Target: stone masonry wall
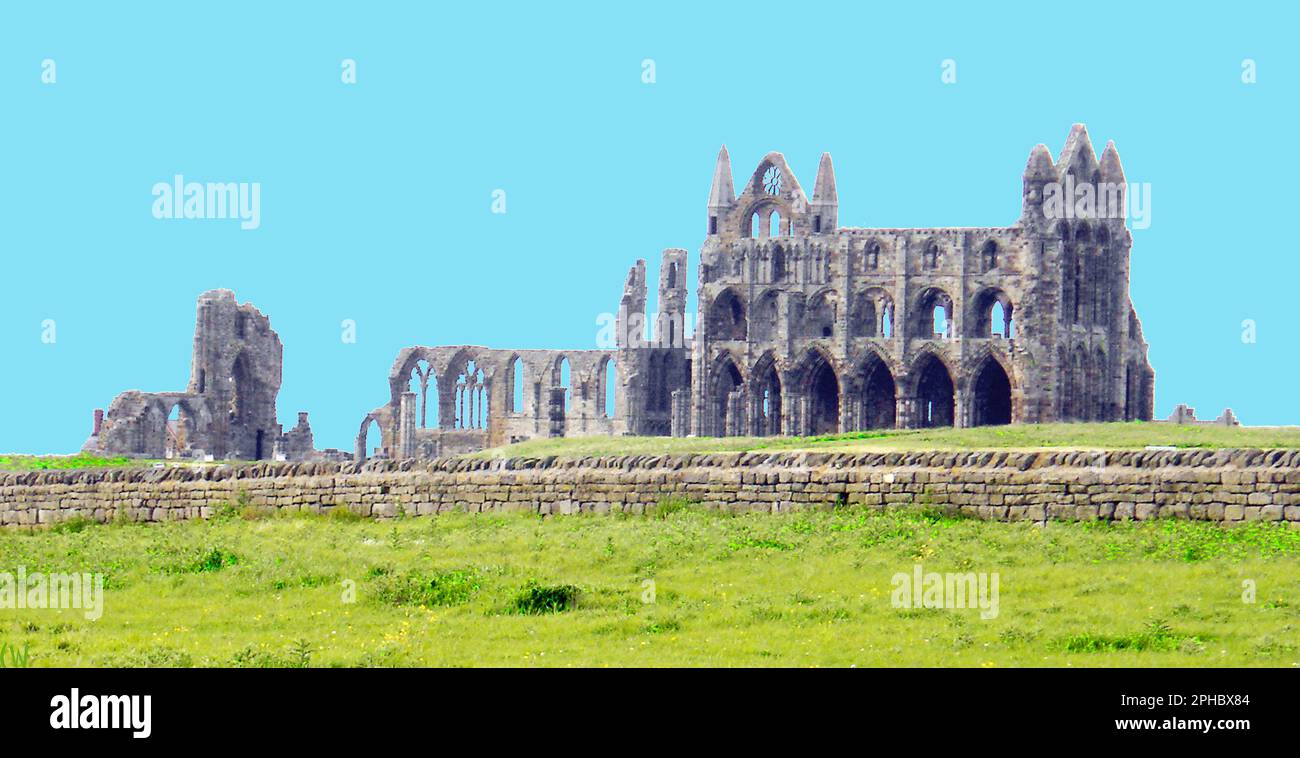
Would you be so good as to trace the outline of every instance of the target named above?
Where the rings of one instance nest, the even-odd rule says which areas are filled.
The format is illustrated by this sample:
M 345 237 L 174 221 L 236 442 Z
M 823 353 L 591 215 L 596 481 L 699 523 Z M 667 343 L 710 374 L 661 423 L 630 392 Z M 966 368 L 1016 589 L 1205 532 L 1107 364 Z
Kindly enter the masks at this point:
M 1226 450 L 1098 452 L 743 453 L 556 459 L 500 459 L 374 460 L 363 464 L 323 462 L 8 473 L 0 476 L 0 525 L 50 524 L 73 517 L 162 521 L 208 516 L 225 503 L 319 512 L 342 506 L 376 518 L 447 511 L 522 511 L 546 514 L 624 510 L 639 512 L 663 499 L 679 497 L 722 509 L 768 511 L 846 503 L 879 507 L 917 505 L 951 507 L 969 515 L 995 520 L 1145 519 L 1171 517 L 1228 522 L 1260 520 L 1300 522 L 1300 451 Z

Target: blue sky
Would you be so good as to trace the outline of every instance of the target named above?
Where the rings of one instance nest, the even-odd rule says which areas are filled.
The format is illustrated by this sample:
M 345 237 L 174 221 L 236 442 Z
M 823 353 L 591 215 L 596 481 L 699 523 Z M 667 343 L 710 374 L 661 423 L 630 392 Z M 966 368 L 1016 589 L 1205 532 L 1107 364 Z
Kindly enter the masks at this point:
M 188 378 L 195 299 L 205 289 L 228 287 L 269 315 L 285 346 L 280 421 L 290 427 L 298 410 L 310 410 L 318 446 L 349 448 L 364 413 L 387 400 L 386 372 L 403 345 L 472 343 L 504 347 L 593 347 L 599 314 L 615 310 L 627 269 L 638 257 L 649 260 L 652 282 L 663 247 L 699 248 L 714 157 L 725 142 L 740 182 L 768 150 L 780 150 L 810 193 L 821 152 L 834 155 L 843 226 L 989 226 L 1016 221 L 1024 160 L 1039 141 L 1058 154 L 1072 122 L 1086 122 L 1097 149 L 1115 139 L 1129 180 L 1152 185 L 1151 227 L 1134 232 L 1132 293 L 1152 349 L 1158 416 L 1184 401 L 1211 417 L 1230 405 L 1247 424 L 1300 424 L 1300 404 L 1291 398 L 1300 351 L 1291 312 L 1300 268 L 1291 222 L 1298 164 L 1293 145 L 1300 76 L 1296 10 L 1243 6 L 1173 11 L 1124 3 L 1010 5 L 994 10 L 954 2 L 875 8 L 846 4 L 494 4 L 480 9 L 435 3 L 227 3 L 9 4 L 0 11 L 0 254 L 4 254 L 0 451 L 73 452 L 88 435 L 92 411 L 124 389 L 183 390 Z M 261 228 L 247 232 L 231 221 L 154 220 L 151 187 L 179 173 L 192 180 L 261 182 Z M 357 61 L 357 85 L 339 81 L 344 58 Z M 494 189 L 506 190 L 507 214 L 490 213 Z M 940 83 L 942 60 L 956 61 L 957 83 Z M 339 339 L 343 318 L 357 322 L 356 344 Z M 42 84 L 42 60 L 55 60 L 57 84 Z M 1240 81 L 1245 58 L 1257 62 L 1258 83 Z M 1242 319 L 1256 321 L 1257 343 L 1242 343 Z M 642 60 L 655 60 L 657 82 L 642 84 Z M 44 319 L 57 325 L 54 344 L 41 341 Z

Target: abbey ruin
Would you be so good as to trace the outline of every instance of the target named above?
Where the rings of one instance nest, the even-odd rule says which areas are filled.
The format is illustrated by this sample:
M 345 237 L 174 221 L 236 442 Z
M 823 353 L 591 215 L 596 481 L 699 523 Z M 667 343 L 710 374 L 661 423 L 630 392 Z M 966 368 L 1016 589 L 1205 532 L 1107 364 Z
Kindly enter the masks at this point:
M 298 460 L 314 456 L 313 439 L 306 412 L 299 414 L 297 427 L 284 434 L 277 418 L 276 401 L 281 382 L 283 348 L 267 317 L 250 304 L 239 304 L 230 290 L 213 290 L 199 296 L 189 384 L 184 392 L 147 393 L 132 389 L 113 398 L 106 416 L 96 409 L 92 433 L 82 450 L 95 453 L 156 458 L 226 458 L 260 460 L 275 457 Z
M 840 226 L 835 175 L 829 153 L 822 156 L 810 200 L 780 153 L 766 154 L 736 194 L 727 148 L 718 154 L 706 211 L 706 236 L 700 252 L 695 330 L 687 334 L 688 255 L 685 249 L 664 250 L 658 278 L 658 313 L 647 314 L 648 281 L 644 259 L 632 266 L 624 285 L 611 346 L 593 350 L 507 350 L 468 345 L 402 348 L 388 373 L 387 402 L 364 415 L 351 457 L 434 458 L 540 437 L 599 435 L 813 435 L 856 430 L 1074 421 L 1151 420 L 1154 376 L 1129 290 L 1130 235 L 1125 225 L 1125 177 L 1113 142 L 1097 157 L 1084 126 L 1075 124 L 1055 162 L 1041 143 L 1032 150 L 1024 172 L 1020 217 L 1012 226 L 969 228 L 868 228 Z M 302 460 L 347 455 L 315 451 L 305 412 L 294 429 L 283 433 L 275 414 L 283 350 L 265 315 L 218 289 L 200 297 L 190 383 L 184 393 L 121 393 L 97 421 L 85 450 L 124 455 Z M 1057 210 L 1048 200 L 1061 186 L 1097 188 L 1089 211 Z
M 404 348 L 388 372 L 389 400 L 364 417 L 353 456 L 364 460 L 369 445 L 382 456 L 400 458 L 445 456 L 538 437 L 602 434 L 665 435 L 810 435 L 852 430 L 1070 421 L 1151 420 L 1155 377 L 1129 290 L 1130 235 L 1124 223 L 1125 177 L 1113 142 L 1097 158 L 1084 125 L 1074 125 L 1056 162 L 1043 144 L 1033 148 L 1024 172 L 1020 219 L 1008 228 L 858 228 L 839 225 L 836 181 L 829 153 L 822 157 L 810 201 L 780 152 L 766 154 L 736 196 L 727 148 L 719 153 L 707 204 L 707 234 L 700 253 L 697 330 L 686 335 L 687 251 L 665 250 L 658 279 L 658 313 L 648 316 L 645 260 L 630 270 L 618 310 L 617 344 L 610 350 L 520 351 L 467 346 Z M 1099 188 L 1093 213 L 1053 213 L 1048 197 L 1059 185 Z M 613 408 L 605 402 L 610 382 L 615 385 Z

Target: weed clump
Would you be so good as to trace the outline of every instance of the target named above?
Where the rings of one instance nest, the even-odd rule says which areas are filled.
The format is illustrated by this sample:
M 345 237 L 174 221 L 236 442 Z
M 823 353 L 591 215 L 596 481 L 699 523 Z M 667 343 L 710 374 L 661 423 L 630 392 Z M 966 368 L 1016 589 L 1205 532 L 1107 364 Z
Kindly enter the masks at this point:
M 393 574 L 386 571 L 372 571 L 371 580 L 373 584 L 375 597 L 382 602 L 397 606 L 411 605 L 429 608 L 459 605 L 468 602 L 481 588 L 481 578 L 478 572 L 472 569 L 455 569 L 433 573 L 411 572 L 403 574 Z
M 531 579 L 515 596 L 507 609 L 508 613 L 519 615 L 537 615 L 569 611 L 576 608 L 580 590 L 575 585 L 542 585 Z

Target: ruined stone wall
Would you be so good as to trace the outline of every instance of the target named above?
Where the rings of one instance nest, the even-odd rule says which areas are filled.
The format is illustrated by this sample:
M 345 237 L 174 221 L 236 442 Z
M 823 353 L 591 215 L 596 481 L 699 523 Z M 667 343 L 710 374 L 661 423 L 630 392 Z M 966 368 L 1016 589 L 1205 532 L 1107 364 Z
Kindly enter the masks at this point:
M 1098 156 L 1083 125 L 1074 125 L 1055 164 L 1044 145 L 1035 146 L 1024 171 L 1021 216 L 1011 227 L 856 228 L 839 225 L 836 181 L 829 153 L 822 156 L 810 201 L 780 152 L 766 154 L 737 194 L 727 149 L 719 153 L 708 208 L 707 236 L 700 252 L 697 329 L 693 341 L 690 420 L 675 425 L 698 435 L 806 435 L 879 428 L 963 427 L 1021 422 L 1151 420 L 1155 380 L 1140 322 L 1129 296 L 1131 238 L 1121 214 L 1125 179 L 1113 142 Z M 1086 186 L 1119 188 L 1084 215 L 1058 214 L 1046 200 L 1060 186 Z
M 116 396 L 102 419 L 97 415 L 96 425 L 82 450 L 97 454 L 157 458 L 194 458 L 267 459 L 279 454 L 294 461 L 314 457 L 311 432 L 304 413 L 299 413 L 299 425 L 287 436 L 277 420 L 276 401 L 282 378 L 283 347 L 268 318 L 250 303 L 238 303 L 232 290 L 217 289 L 202 293 L 198 299 L 189 384 L 184 392 L 151 393 L 131 389 Z
M 591 458 L 405 461 L 264 463 L 235 466 L 8 473 L 0 476 L 0 525 L 47 524 L 74 517 L 162 521 L 210 516 L 222 504 L 239 502 L 278 509 L 320 511 L 343 506 L 373 517 L 450 511 L 520 511 L 547 514 L 620 510 L 640 512 L 666 498 L 683 498 L 715 508 L 739 511 L 774 511 L 840 504 L 950 507 L 976 517 L 999 520 L 1146 519 L 1169 517 L 1228 522 L 1261 520 L 1300 522 L 1300 451 L 1186 451 L 897 453 L 849 454 L 805 453 L 745 453 Z

